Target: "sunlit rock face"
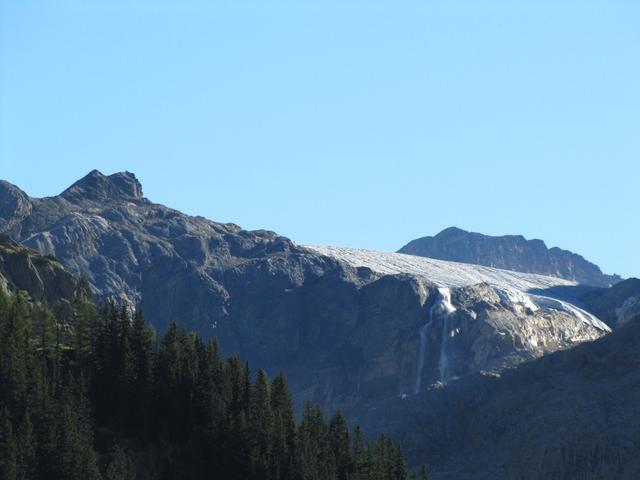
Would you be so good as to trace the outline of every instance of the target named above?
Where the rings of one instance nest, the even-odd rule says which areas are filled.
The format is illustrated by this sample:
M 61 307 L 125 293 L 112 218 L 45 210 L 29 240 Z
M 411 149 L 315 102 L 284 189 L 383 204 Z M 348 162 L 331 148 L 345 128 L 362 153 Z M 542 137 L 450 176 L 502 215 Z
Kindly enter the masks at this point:
M 432 385 L 447 383 L 476 371 L 499 372 L 504 368 L 603 335 L 609 329 L 595 318 L 567 302 L 545 295 L 550 288 L 576 285 L 568 280 L 398 254 L 295 245 L 291 240 L 269 231 L 246 231 L 237 226 L 186 215 L 146 199 L 135 175 L 126 172 L 108 176 L 94 170 L 60 195 L 43 199 L 31 198 L 12 185 L 3 183 L 0 192 L 0 230 L 42 253 L 54 255 L 73 274 L 86 276 L 102 299 L 111 298 L 142 307 L 148 319 L 162 331 L 172 320 L 207 337 L 216 336 L 226 354 L 239 353 L 253 365 L 264 367 L 272 374 L 285 369 L 298 401 L 315 400 L 329 407 L 358 405 L 363 399 L 379 399 L 413 394 Z

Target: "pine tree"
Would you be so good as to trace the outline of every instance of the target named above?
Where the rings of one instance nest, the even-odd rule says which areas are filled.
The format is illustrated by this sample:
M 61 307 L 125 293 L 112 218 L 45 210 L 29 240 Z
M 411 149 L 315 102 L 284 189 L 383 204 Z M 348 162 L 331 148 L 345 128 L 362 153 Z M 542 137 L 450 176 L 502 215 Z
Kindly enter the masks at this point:
M 59 477 L 71 480 L 90 480 L 99 478 L 99 473 L 93 448 L 93 436 L 89 423 L 86 403 L 83 397 L 82 386 L 77 384 L 76 380 L 69 374 L 66 384 L 62 387 L 59 400 L 59 406 L 60 412 L 59 416 L 57 452 Z
M 423 464 L 420 468 L 419 476 L 419 480 L 428 480 L 429 478 L 427 466 Z
M 129 409 L 129 424 L 135 429 L 143 432 L 145 436 L 149 434 L 150 412 L 149 406 L 151 398 L 153 380 L 154 346 L 155 332 L 145 323 L 143 314 L 141 310 L 137 310 L 135 314 L 132 327 L 130 344 L 131 348 L 132 372 L 131 399 Z
M 354 480 L 363 480 L 369 478 L 370 468 L 370 451 L 364 439 L 363 433 L 360 426 L 356 426 L 354 430 L 352 446 L 352 454 L 354 465 L 353 467 L 354 471 L 353 476 Z
M 115 366 L 115 389 L 113 393 L 115 396 L 115 415 L 124 425 L 129 417 L 130 406 L 132 398 L 132 392 L 134 381 L 134 371 L 133 354 L 131 348 L 131 332 L 132 328 L 129 313 L 129 308 L 123 305 L 117 318 L 116 329 L 115 348 L 113 353 Z
M 28 296 L 23 292 L 17 292 L 10 301 L 8 310 L 4 316 L 1 325 L 0 338 L 2 338 L 3 347 L 0 353 L 0 399 L 4 399 L 8 407 L 12 410 L 19 407 L 22 399 L 26 397 L 31 335 L 31 319 Z
M 0 477 L 4 480 L 17 480 L 21 477 L 18 462 L 18 447 L 9 411 L 5 406 L 2 410 L 0 429 Z
M 89 367 L 89 363 L 94 341 L 95 329 L 97 322 L 97 310 L 94 304 L 90 303 L 85 296 L 84 289 L 81 289 L 79 294 L 72 299 L 71 306 L 73 315 L 75 357 L 82 367 Z
M 329 434 L 331 449 L 335 459 L 337 476 L 338 480 L 348 480 L 351 476 L 353 468 L 352 464 L 351 449 L 347 421 L 340 411 L 338 410 L 334 415 L 329 424 Z
M 33 425 L 31 419 L 31 415 L 28 407 L 26 407 L 18 430 L 17 441 L 19 456 L 18 462 L 19 464 L 19 469 L 22 473 L 22 479 L 28 480 L 37 478 L 37 460 L 36 449 Z
M 252 473 L 253 478 L 260 479 L 269 480 L 271 473 L 271 458 L 273 446 L 274 417 L 271 404 L 271 388 L 270 383 L 265 371 L 260 368 L 253 388 L 249 413 L 249 440 L 251 444 L 249 453 Z
M 113 448 L 110 455 L 111 459 L 108 465 L 104 476 L 104 480 L 128 480 L 135 477 L 132 474 L 130 467 L 130 463 L 126 453 L 117 443 Z
M 273 446 L 273 464 L 271 470 L 273 478 L 278 480 L 283 479 L 289 479 L 293 478 L 294 466 L 293 461 L 295 453 L 295 441 L 296 429 L 293 404 L 289 391 L 286 378 L 282 372 L 273 380 L 271 391 L 272 410 L 274 417 Z

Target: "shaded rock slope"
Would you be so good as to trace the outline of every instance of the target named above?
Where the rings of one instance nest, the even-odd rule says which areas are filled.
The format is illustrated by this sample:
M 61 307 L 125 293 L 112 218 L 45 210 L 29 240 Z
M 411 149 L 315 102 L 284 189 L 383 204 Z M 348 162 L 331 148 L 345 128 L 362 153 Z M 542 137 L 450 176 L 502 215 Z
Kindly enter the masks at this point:
M 615 285 L 608 289 L 599 289 L 588 292 L 582 296 L 582 301 L 587 307 L 591 311 L 612 328 L 616 328 L 626 323 L 633 317 L 640 315 L 640 279 L 636 278 L 630 278 Z
M 554 353 L 503 373 L 500 377 L 475 375 L 451 384 L 445 389 L 434 388 L 401 401 L 390 401 L 360 415 L 374 431 L 386 430 L 402 440 L 414 463 L 428 462 L 434 480 L 494 480 L 509 479 L 588 480 L 605 479 L 632 480 L 640 477 L 640 317 L 635 317 L 618 330 L 597 341 L 583 344 L 572 349 Z
M 10 183 L 0 181 L 0 231 L 43 253 L 56 256 L 72 274 L 86 276 L 101 298 L 111 298 L 140 306 L 161 331 L 173 320 L 206 336 L 216 335 L 225 354 L 239 353 L 252 364 L 263 366 L 272 374 L 283 368 L 299 401 L 314 400 L 330 408 L 356 406 L 364 398 L 382 399 L 415 394 L 424 386 L 483 371 L 495 371 L 601 336 L 609 330 L 599 320 L 567 303 L 539 295 L 529 296 L 527 289 L 575 285 L 559 278 L 534 276 L 446 262 L 415 268 L 406 265 L 390 270 L 379 267 L 379 262 L 351 262 L 336 253 L 300 246 L 270 231 L 246 231 L 233 224 L 224 224 L 185 214 L 147 200 L 135 175 L 125 172 L 107 176 L 94 170 L 56 197 L 32 198 Z M 376 254 L 378 259 L 391 255 L 393 264 L 403 255 Z
M 522 272 L 542 274 L 571 280 L 587 285 L 607 287 L 621 280 L 618 276 L 604 275 L 598 266 L 586 260 L 582 256 L 556 247 L 548 248 L 543 241 L 538 239 L 528 240 L 519 235 L 491 236 L 470 232 L 451 226 L 434 236 L 428 236 L 411 241 L 398 251 L 402 253 L 438 259 L 469 263 Z
M 12 240 L 4 235 L 0 235 L 0 289 L 7 293 L 23 290 L 27 292 L 33 300 L 46 302 L 52 304 L 59 300 L 71 298 L 78 290 L 80 282 L 63 268 L 61 264 L 54 258 L 45 256 Z

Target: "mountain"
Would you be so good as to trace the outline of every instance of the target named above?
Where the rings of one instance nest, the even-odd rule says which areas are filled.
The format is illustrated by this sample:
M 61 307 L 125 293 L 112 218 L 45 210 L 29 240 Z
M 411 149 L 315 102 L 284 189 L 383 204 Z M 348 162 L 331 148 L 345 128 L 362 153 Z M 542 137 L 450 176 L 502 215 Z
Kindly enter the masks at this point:
M 552 276 L 575 281 L 582 284 L 603 287 L 607 287 L 621 280 L 618 276 L 604 275 L 598 266 L 586 260 L 580 255 L 556 247 L 548 248 L 543 241 L 538 239 L 528 240 L 519 235 L 491 236 L 470 232 L 454 227 L 450 227 L 432 237 L 425 237 L 414 240 L 402 247 L 398 252 L 407 254 L 439 259 L 469 263 L 511 270 Z
M 499 376 L 470 376 L 443 389 L 434 388 L 425 391 L 418 396 L 376 404 L 375 410 L 363 408 L 361 417 L 368 415 L 367 423 L 374 432 L 385 431 L 400 439 L 412 458 L 429 463 L 433 480 L 574 479 L 592 480 L 606 479 L 630 480 L 640 478 L 640 358 L 637 351 L 640 346 L 640 317 L 635 317 L 613 333 L 593 342 L 588 342 L 571 349 L 555 353 L 504 372 Z
M 239 353 L 253 365 L 262 365 L 272 376 L 284 369 L 299 403 L 311 400 L 330 408 L 357 409 L 363 399 L 381 399 L 414 395 L 429 386 L 480 372 L 497 372 L 520 363 L 606 335 L 610 328 L 552 290 L 559 287 L 574 288 L 574 281 L 403 255 L 301 246 L 271 231 L 246 231 L 233 224 L 225 224 L 187 215 L 144 198 L 141 185 L 133 173 L 123 172 L 108 176 L 94 170 L 56 197 L 32 198 L 11 183 L 0 182 L 0 231 L 42 253 L 55 256 L 73 274 L 86 277 L 101 299 L 111 299 L 139 306 L 162 332 L 173 321 L 206 337 L 216 336 L 225 354 Z
M 0 289 L 6 293 L 21 290 L 26 291 L 32 299 L 52 304 L 59 300 L 72 298 L 81 287 L 77 279 L 65 270 L 55 258 L 45 256 L 33 250 L 13 241 L 5 235 L 0 235 Z

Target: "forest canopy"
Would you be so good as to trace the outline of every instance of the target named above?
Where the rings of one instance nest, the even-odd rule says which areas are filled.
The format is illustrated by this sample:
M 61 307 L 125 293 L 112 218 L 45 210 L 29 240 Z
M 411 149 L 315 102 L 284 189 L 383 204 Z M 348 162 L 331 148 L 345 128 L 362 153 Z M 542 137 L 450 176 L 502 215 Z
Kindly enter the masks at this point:
M 0 293 L 0 478 L 7 480 L 30 479 L 239 479 L 272 480 L 401 480 L 415 477 L 406 466 L 401 449 L 383 435 L 373 442 L 365 440 L 360 427 L 350 428 L 346 418 L 338 411 L 328 419 L 318 405 L 306 405 L 300 419 L 295 418 L 293 400 L 283 373 L 271 380 L 262 369 L 255 373 L 237 356 L 224 359 L 215 340 L 206 341 L 172 323 L 160 338 L 145 321 L 142 312 L 110 304 L 98 307 L 82 295 L 50 307 L 32 302 L 24 291 L 9 295 Z M 418 476 L 426 479 L 424 467 Z

